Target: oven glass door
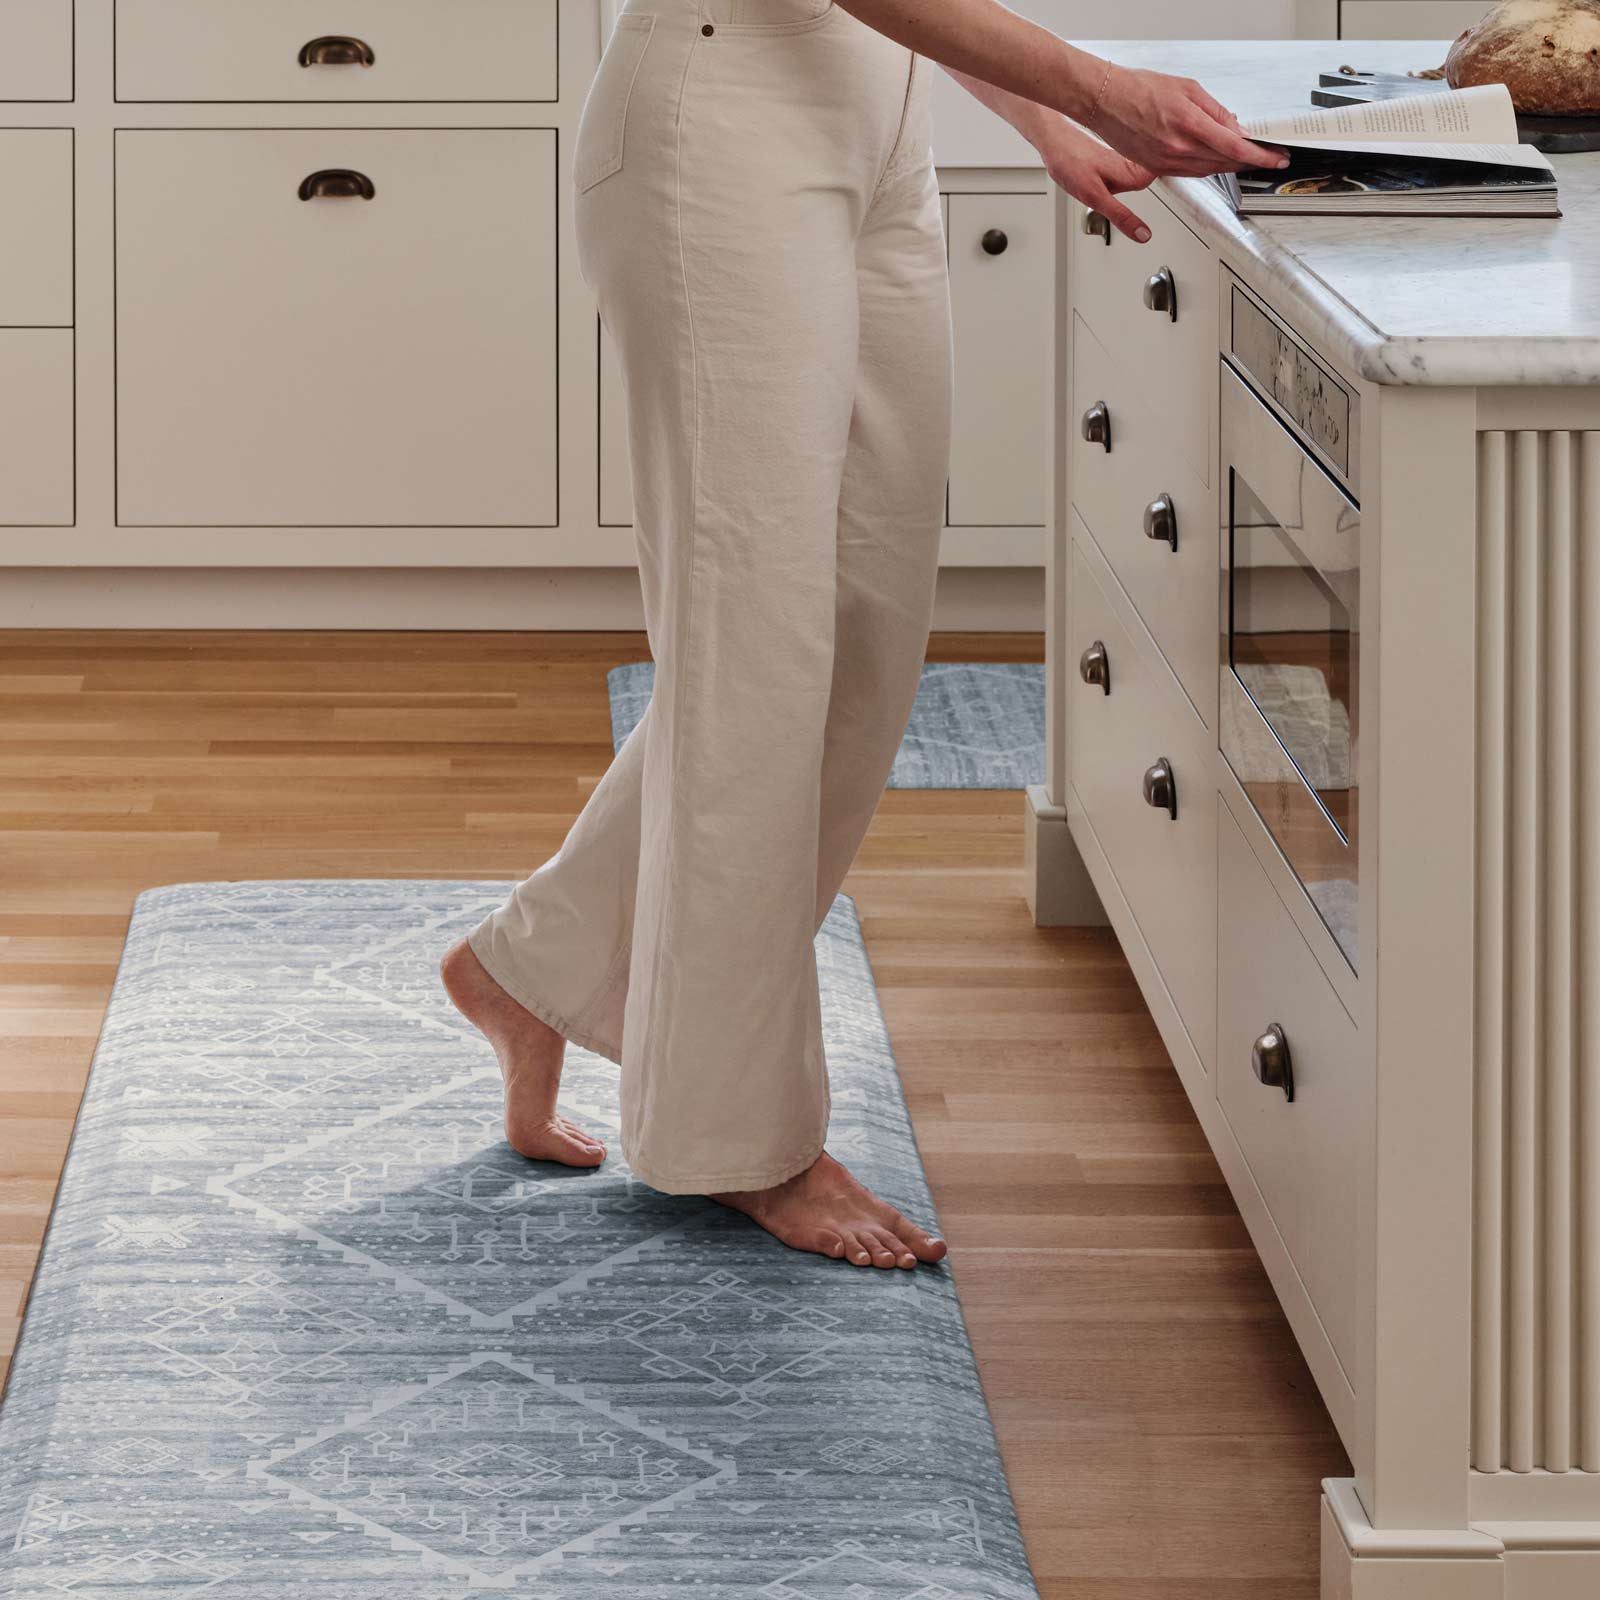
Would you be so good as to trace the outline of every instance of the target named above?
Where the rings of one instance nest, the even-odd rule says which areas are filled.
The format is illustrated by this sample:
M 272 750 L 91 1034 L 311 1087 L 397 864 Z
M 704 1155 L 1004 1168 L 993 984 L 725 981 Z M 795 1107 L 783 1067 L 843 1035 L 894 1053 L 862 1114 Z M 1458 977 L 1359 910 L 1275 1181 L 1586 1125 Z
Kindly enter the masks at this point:
M 1224 369 L 1224 420 L 1226 520 L 1224 650 L 1220 743 L 1229 764 L 1352 968 L 1358 968 L 1358 902 L 1359 510 L 1256 397 Z

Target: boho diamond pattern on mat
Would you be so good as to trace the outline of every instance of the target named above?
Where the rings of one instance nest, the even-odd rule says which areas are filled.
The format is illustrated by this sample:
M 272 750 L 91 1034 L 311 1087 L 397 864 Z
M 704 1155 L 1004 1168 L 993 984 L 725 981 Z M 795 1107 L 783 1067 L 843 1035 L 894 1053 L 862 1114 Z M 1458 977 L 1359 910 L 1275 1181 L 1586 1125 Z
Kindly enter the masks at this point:
M 615 1409 L 577 1385 L 566 1384 L 506 1357 L 481 1353 L 410 1390 L 401 1392 L 251 1466 L 251 1476 L 363 1523 L 368 1532 L 437 1558 L 459 1573 L 483 1582 L 529 1575 L 552 1565 L 568 1550 L 592 1550 L 597 1536 L 619 1531 L 624 1520 L 636 1526 L 735 1476 L 732 1464 Z
M 632 1177 L 618 1146 L 616 1066 L 570 1046 L 562 1099 L 567 1110 L 609 1136 L 611 1157 L 595 1172 L 524 1161 L 505 1146 L 494 1051 L 451 1010 L 437 983 L 437 954 L 506 895 L 503 882 L 349 881 L 170 885 L 139 897 L 0 1416 L 0 1580 L 15 1600 L 176 1600 L 215 1587 L 234 1600 L 453 1600 L 480 1588 L 588 1600 L 1036 1600 L 954 1291 L 953 1267 L 871 1274 L 778 1246 L 745 1219 L 699 1198 L 662 1195 Z M 839 896 L 816 942 L 834 1110 L 829 1139 L 875 1188 L 912 1214 L 934 1219 L 851 901 Z M 863 1420 L 862 1395 L 893 1393 L 898 1403 Z
M 448 1081 L 352 1127 L 342 1128 L 211 1181 L 209 1189 L 274 1225 L 292 1229 L 406 1284 L 483 1327 L 509 1326 L 512 1315 L 531 1311 L 559 1285 L 707 1208 L 700 1197 L 667 1198 L 638 1184 L 615 1157 L 601 1174 L 525 1161 L 505 1143 L 501 1124 L 499 1075 L 496 1071 Z

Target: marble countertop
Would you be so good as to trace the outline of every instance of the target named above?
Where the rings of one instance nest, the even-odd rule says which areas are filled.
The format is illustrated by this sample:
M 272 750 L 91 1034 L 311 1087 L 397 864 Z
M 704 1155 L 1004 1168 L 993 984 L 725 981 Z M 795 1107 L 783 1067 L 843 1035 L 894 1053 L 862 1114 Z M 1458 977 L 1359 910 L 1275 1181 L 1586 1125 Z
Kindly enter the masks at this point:
M 1564 215 L 1561 219 L 1291 217 L 1241 220 L 1209 179 L 1159 179 L 1161 195 L 1202 237 L 1234 261 L 1290 321 L 1323 340 L 1361 376 L 1384 385 L 1600 384 L 1600 152 L 1553 157 Z M 1361 70 L 1407 71 L 1440 65 L 1448 44 L 1444 41 L 1273 40 L 1269 41 L 1085 41 L 1082 47 L 1123 64 L 1190 75 L 1240 117 L 1304 105 L 1318 72 L 1346 64 Z

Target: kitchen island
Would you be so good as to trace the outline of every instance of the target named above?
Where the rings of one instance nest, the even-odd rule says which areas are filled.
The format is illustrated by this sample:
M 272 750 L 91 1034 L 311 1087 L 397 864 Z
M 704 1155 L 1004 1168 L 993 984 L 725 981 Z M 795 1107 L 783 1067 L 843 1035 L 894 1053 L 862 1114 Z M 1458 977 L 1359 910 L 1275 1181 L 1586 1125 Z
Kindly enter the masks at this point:
M 1058 192 L 1047 654 L 1050 705 L 1047 780 L 1028 794 L 1028 895 L 1040 923 L 1111 922 L 1355 1467 L 1323 1487 L 1324 1600 L 1570 1600 L 1600 1594 L 1600 650 L 1600 153 L 1556 158 L 1561 220 L 1286 217 L 1245 223 L 1206 180 L 1165 180 L 1130 201 L 1153 232 L 1140 247 Z M 1193 75 L 1241 116 L 1304 104 L 1320 69 L 1427 69 L 1443 61 L 1446 42 L 1096 42 L 1115 61 Z

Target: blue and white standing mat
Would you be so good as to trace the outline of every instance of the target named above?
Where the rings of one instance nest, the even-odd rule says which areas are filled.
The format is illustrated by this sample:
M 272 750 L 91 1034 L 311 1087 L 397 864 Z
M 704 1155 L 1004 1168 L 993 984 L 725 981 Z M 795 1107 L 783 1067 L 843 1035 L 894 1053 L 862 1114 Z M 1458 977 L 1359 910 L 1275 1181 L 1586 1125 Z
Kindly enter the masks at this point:
M 1046 711 L 1044 665 L 1035 663 L 925 663 L 914 706 L 886 788 L 1019 789 L 1044 782 Z M 655 663 L 648 661 L 617 666 L 607 674 L 614 752 L 643 715 L 653 689 Z
M 503 1141 L 500 1076 L 491 1047 L 452 1010 L 437 979 L 438 955 L 508 892 L 496 881 L 274 881 L 170 884 L 138 896 L 0 1413 L 0 1595 L 10 1600 L 185 1600 L 210 1590 L 235 1600 L 442 1600 L 478 1590 L 606 1600 L 1030 1600 L 1035 1594 L 949 1266 L 871 1270 L 787 1250 L 743 1218 L 698 1197 L 664 1196 L 630 1175 L 618 1148 L 616 1068 L 569 1046 L 564 1108 L 606 1137 L 612 1154 L 593 1172 L 524 1161 Z M 836 1153 L 913 1217 L 935 1219 L 851 899 L 838 897 L 818 938 Z

